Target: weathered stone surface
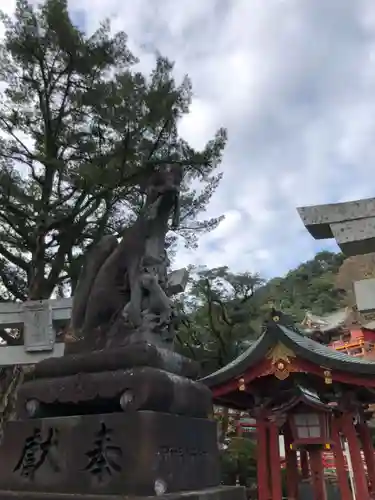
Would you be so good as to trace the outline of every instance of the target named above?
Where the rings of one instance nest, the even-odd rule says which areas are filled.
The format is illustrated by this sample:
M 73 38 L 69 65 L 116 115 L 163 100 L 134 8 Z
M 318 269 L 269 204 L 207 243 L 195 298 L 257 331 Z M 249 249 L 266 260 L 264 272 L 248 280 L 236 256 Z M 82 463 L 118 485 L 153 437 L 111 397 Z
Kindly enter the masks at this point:
M 62 299 L 55 299 L 31 301 L 25 303 L 19 302 L 6 302 L 0 303 L 0 324 L 2 328 L 17 328 L 24 325 L 27 320 L 25 317 L 25 309 L 32 304 L 40 305 L 43 309 L 46 306 L 51 309 L 52 317 L 52 321 L 56 329 L 57 329 L 69 322 L 72 300 L 71 298 L 66 298 Z M 42 319 L 42 329 L 45 327 Z
M 367 279 L 354 282 L 354 291 L 356 299 L 357 307 L 360 312 L 371 312 L 375 311 L 375 279 Z
M 107 235 L 102 238 L 87 255 L 75 292 L 74 305 L 72 312 L 71 327 L 73 331 L 79 331 L 82 327 L 85 317 L 87 302 L 87 298 L 97 275 L 102 265 L 116 248 L 118 244 L 117 239 L 114 235 Z
M 350 256 L 355 255 L 367 254 L 375 251 L 375 216 L 356 220 L 335 223 L 330 225 L 332 234 L 343 253 Z
M 184 268 L 172 271 L 168 276 L 167 287 L 167 292 L 168 296 L 171 296 L 180 293 L 184 291 L 188 282 L 189 274 L 188 270 Z
M 375 198 L 371 198 L 349 202 L 338 203 L 303 207 L 296 208 L 304 224 L 312 236 L 316 239 L 324 239 L 333 237 L 330 225 L 336 223 L 375 216 Z
M 44 497 L 46 493 L 101 495 L 115 494 L 120 495 L 154 495 L 157 484 L 165 486 L 167 493 L 217 487 L 220 481 L 216 428 L 215 423 L 205 419 L 195 419 L 153 412 L 140 412 L 128 414 L 107 414 L 9 422 L 5 431 L 3 444 L 0 449 L 0 490 L 39 492 Z
M 189 378 L 197 378 L 199 374 L 199 364 L 175 352 L 147 343 L 137 343 L 124 347 L 119 347 L 115 349 L 110 349 L 67 355 L 60 359 L 46 360 L 37 364 L 33 376 L 35 378 L 47 378 L 71 375 L 78 373 L 87 373 L 125 369 L 132 367 L 145 366 L 162 369 L 178 375 L 185 376 Z
M 246 500 L 246 495 L 244 487 L 238 486 L 218 486 L 220 487 L 210 488 L 202 490 L 188 491 L 167 494 L 158 496 L 158 500 L 178 500 L 182 499 L 191 500 Z M 41 500 L 41 494 L 36 492 L 30 492 L 26 491 L 22 492 L 4 491 L 0 491 L 0 500 Z M 124 500 L 123 495 L 94 495 L 74 494 L 74 500 Z M 71 494 L 62 494 L 44 493 L 42 497 L 45 500 L 72 500 Z M 127 496 L 127 500 L 139 500 L 140 497 L 132 496 Z
M 141 188 L 145 194 L 145 203 L 133 224 L 122 231 L 122 239 L 109 254 L 97 252 L 98 259 L 93 267 L 86 265 L 80 279 L 73 303 L 73 329 L 76 337 L 86 339 L 80 346 L 86 350 L 115 347 L 117 339 L 123 346 L 123 337 L 112 335 L 114 324 L 125 321 L 128 326 L 124 333 L 134 335 L 134 330 L 142 332 L 147 331 L 150 336 L 153 332 L 156 344 L 165 336 L 167 348 L 174 348 L 170 338 L 175 338 L 174 319 L 175 313 L 173 304 L 166 294 L 167 284 L 167 271 L 169 262 L 166 250 L 166 235 L 171 228 L 177 228 L 179 223 L 180 204 L 179 195 L 184 172 L 180 166 L 165 166 L 161 169 L 156 169 L 147 176 Z
M 40 351 L 26 352 L 23 345 L 1 346 L 0 351 L 0 366 L 3 367 L 15 365 L 32 365 L 46 359 L 58 359 L 64 355 L 65 347 L 63 343 L 55 343 L 52 351 Z
M 76 415 L 91 413 L 121 411 L 150 410 L 202 418 L 207 417 L 212 411 L 212 393 L 205 385 L 165 371 L 149 367 L 138 367 L 125 370 L 118 370 L 109 372 L 89 373 L 80 373 L 60 378 L 30 380 L 20 387 L 17 400 L 17 413 L 19 418 Z M 27 402 L 31 400 L 40 407 L 33 411 L 31 415 L 26 409 Z M 120 398 L 126 392 L 126 402 Z

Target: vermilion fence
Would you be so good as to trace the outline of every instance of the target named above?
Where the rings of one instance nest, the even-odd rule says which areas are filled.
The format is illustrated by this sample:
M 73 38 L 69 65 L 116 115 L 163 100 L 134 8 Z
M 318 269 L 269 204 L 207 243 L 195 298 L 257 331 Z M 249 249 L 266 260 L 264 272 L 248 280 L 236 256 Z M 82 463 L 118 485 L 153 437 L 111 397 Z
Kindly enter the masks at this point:
M 325 469 L 331 470 L 335 470 L 336 469 L 334 456 L 333 452 L 323 452 L 322 457 L 323 464 Z M 348 464 L 346 458 L 344 454 L 345 466 L 346 470 L 349 470 Z M 285 466 L 285 460 L 283 457 L 281 460 L 281 467 L 284 468 Z M 366 464 L 363 453 L 362 451 L 362 459 L 364 463 L 366 469 Z M 299 458 L 298 456 L 298 465 L 300 468 Z
M 332 451 L 327 451 L 322 453 L 322 459 L 324 467 L 327 471 L 331 470 L 333 473 L 336 469 L 334 455 Z M 255 435 L 256 428 L 256 424 L 252 423 L 250 427 L 246 422 L 244 423 L 239 423 L 238 426 L 242 431 L 243 435 L 252 435 L 256 440 L 256 433 Z M 344 453 L 344 458 L 345 466 L 346 470 L 350 470 L 349 469 L 347 461 L 345 454 Z M 281 457 L 281 467 L 284 468 L 285 466 L 285 458 Z M 364 461 L 365 469 L 367 468 L 363 452 L 361 452 L 362 456 L 362 460 Z M 298 455 L 298 466 L 300 467 L 299 459 Z

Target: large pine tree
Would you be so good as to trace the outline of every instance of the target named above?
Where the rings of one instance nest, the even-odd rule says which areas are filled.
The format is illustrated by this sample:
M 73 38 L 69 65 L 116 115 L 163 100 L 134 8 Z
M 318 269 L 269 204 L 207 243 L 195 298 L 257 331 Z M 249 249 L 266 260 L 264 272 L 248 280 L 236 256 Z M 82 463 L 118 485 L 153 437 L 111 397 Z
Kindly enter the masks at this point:
M 0 105 L 0 278 L 4 286 L 3 299 L 47 298 L 67 282 L 74 288 L 81 265 L 81 253 L 107 233 L 119 234 L 132 219 L 143 202 L 142 188 L 151 170 L 170 164 L 183 164 L 185 168 L 181 210 L 182 232 L 189 244 L 194 244 L 198 233 L 216 227 L 217 219 L 197 223 L 197 214 L 204 208 L 221 178 L 216 170 L 225 144 L 225 131 L 221 129 L 202 151 L 196 151 L 178 135 L 177 124 L 182 115 L 188 112 L 191 98 L 191 84 L 187 77 L 177 86 L 172 74 L 173 64 L 160 56 L 155 68 L 147 78 L 136 69 L 136 60 L 127 47 L 125 32 L 110 35 L 110 25 L 105 23 L 89 37 L 72 24 L 65 0 L 48 0 L 38 9 L 26 0 L 17 0 L 15 17 L 2 16 L 6 29 L 0 57 L 0 80 L 5 89 Z M 200 191 L 188 189 L 194 179 L 200 179 Z

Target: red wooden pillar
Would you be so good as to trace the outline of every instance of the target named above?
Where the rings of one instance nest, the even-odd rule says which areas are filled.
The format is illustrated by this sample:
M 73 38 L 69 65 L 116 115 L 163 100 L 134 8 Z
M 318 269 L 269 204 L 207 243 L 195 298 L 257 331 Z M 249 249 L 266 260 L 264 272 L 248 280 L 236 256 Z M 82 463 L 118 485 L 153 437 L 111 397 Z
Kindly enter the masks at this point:
M 311 476 L 311 483 L 313 491 L 313 496 L 314 500 L 327 500 L 326 485 L 325 487 L 324 472 L 321 450 L 317 448 L 309 450 L 309 456 Z
M 347 439 L 353 470 L 353 476 L 356 492 L 356 497 L 360 500 L 370 500 L 370 498 L 365 471 L 364 464 L 362 459 L 360 445 L 356 430 L 353 422 L 353 418 L 351 414 L 346 414 L 342 416 L 342 430 Z
M 299 478 L 297 456 L 297 452 L 291 449 L 292 438 L 290 428 L 286 427 L 284 432 L 285 454 L 286 470 L 287 492 L 289 500 L 297 500 L 298 494 L 298 488 Z
M 340 431 L 339 423 L 336 419 L 332 419 L 332 423 L 331 432 L 333 443 L 333 454 L 334 452 L 336 471 L 340 490 L 341 498 L 343 500 L 353 500 L 353 496 L 349 485 L 348 476 L 345 466 L 345 459 L 344 455 L 339 431 Z
M 371 493 L 375 493 L 375 461 L 374 450 L 372 442 L 371 434 L 366 421 L 362 421 L 358 426 L 358 432 L 361 442 L 366 462 L 367 469 L 367 473 L 370 485 L 369 490 L 370 488 Z
M 269 423 L 269 442 L 270 464 L 271 486 L 271 500 L 280 500 L 282 496 L 281 467 L 280 462 L 279 432 L 278 426 L 274 423 Z
M 256 425 L 257 427 L 257 471 L 258 493 L 258 500 L 270 500 L 270 495 L 268 471 L 268 458 L 267 435 L 267 426 L 266 422 L 262 419 L 257 419 Z
M 305 450 L 301 450 L 300 453 L 300 459 L 301 471 L 302 479 L 308 479 L 309 477 L 309 465 L 307 451 Z

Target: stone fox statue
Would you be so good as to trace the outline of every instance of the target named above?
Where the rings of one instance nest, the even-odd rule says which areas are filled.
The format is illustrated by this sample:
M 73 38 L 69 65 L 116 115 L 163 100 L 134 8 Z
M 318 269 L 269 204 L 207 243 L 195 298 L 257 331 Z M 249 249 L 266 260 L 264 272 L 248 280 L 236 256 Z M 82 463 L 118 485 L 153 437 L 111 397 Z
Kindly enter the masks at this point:
M 160 171 L 154 172 L 148 180 L 146 191 L 146 201 L 143 209 L 134 224 L 124 230 L 119 244 L 114 236 L 105 236 L 88 256 L 75 293 L 73 304 L 71 326 L 74 335 L 84 341 L 99 330 L 99 344 L 105 347 L 105 337 L 118 315 L 126 316 L 134 329 L 141 324 L 142 294 L 142 287 L 145 282 L 144 272 L 152 272 L 160 283 L 159 292 L 163 294 L 166 278 L 165 238 L 169 228 L 169 222 L 172 217 L 172 227 L 177 228 L 179 221 L 179 195 L 182 176 L 182 168 L 170 168 Z

